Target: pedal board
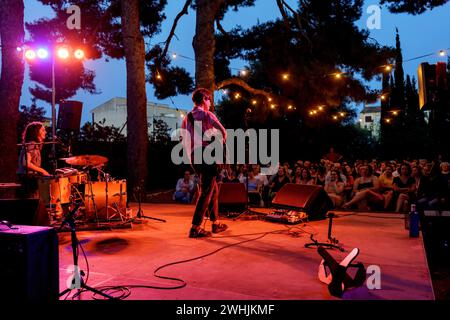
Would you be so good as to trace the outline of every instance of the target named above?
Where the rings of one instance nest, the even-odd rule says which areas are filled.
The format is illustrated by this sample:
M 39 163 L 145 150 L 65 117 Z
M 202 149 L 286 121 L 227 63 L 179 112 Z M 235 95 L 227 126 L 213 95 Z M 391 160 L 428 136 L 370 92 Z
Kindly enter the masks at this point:
M 304 221 L 308 218 L 308 215 L 304 212 L 297 211 L 293 210 L 288 210 L 278 209 L 271 213 L 266 215 L 266 219 L 267 221 L 284 223 L 287 224 L 296 224 L 300 223 Z

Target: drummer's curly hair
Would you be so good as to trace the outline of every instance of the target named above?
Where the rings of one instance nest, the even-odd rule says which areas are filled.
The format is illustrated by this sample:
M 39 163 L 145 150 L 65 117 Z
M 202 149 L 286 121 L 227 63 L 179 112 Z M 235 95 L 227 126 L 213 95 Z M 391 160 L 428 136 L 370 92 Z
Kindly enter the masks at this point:
M 25 128 L 22 134 L 22 141 L 23 143 L 30 142 L 38 142 L 38 138 L 39 130 L 44 126 L 43 123 L 39 122 L 30 122 Z

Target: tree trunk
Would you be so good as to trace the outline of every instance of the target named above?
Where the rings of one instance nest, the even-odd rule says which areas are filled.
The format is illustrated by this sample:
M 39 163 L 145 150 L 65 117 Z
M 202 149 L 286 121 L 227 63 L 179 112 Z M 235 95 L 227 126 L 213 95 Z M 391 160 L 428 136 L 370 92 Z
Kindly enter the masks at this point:
M 128 190 L 133 192 L 135 187 L 140 186 L 145 188 L 147 177 L 148 128 L 147 121 L 147 103 L 145 83 L 145 49 L 144 40 L 140 30 L 139 7 L 139 0 L 121 0 L 121 13 L 123 42 L 125 53 L 127 76 L 127 146 Z
M 24 3 L 20 0 L 0 0 L 0 26 L 1 50 L 2 61 L 1 66 L 0 93 L 0 151 L 0 182 L 12 182 L 16 180 L 16 174 L 18 157 L 17 148 L 17 127 L 19 112 L 19 104 L 24 76 L 24 66 L 21 54 L 15 49 L 23 43 L 24 37 Z
M 195 59 L 196 67 L 195 73 L 196 87 L 202 87 L 210 90 L 213 95 L 215 87 L 214 62 L 215 42 L 215 31 L 214 26 L 215 18 L 220 7 L 224 0 L 197 0 L 196 3 L 197 7 L 196 12 L 196 31 L 193 40 L 193 46 L 195 54 Z M 211 108 L 213 112 L 214 110 L 213 104 Z

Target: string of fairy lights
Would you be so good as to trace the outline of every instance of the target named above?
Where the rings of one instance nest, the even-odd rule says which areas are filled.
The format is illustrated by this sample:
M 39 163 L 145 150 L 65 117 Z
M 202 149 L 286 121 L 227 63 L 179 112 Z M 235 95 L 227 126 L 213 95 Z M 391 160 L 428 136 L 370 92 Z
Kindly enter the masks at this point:
M 333 110 L 330 114 L 326 114 L 327 109 L 327 105 L 320 105 L 310 109 L 308 113 L 311 118 L 325 115 L 335 121 L 341 121 L 345 119 L 347 115 L 347 112 Z M 274 101 L 275 94 L 271 98 L 270 93 L 267 93 L 266 102 L 270 109 L 276 109 L 282 107 L 286 108 L 289 112 L 298 109 L 292 103 L 278 104 Z M 422 55 L 405 60 L 404 63 L 405 63 L 432 56 L 437 56 L 442 58 L 448 56 L 448 52 L 450 52 L 450 48 L 446 48 L 435 52 Z M 221 93 L 232 99 L 237 100 L 243 99 L 244 95 L 240 91 L 236 90 L 232 91 L 228 89 L 222 89 Z M 231 70 L 236 71 L 236 76 L 243 78 L 247 77 L 252 72 L 248 67 L 240 68 L 230 67 Z M 395 65 L 392 63 L 386 63 L 386 64 L 378 66 L 375 70 L 379 69 L 381 73 L 390 73 L 395 69 Z M 341 71 L 336 71 L 323 76 L 326 77 L 331 77 L 338 81 L 344 79 L 348 73 Z M 181 58 L 195 62 L 194 58 L 172 51 L 169 53 L 173 60 Z M 255 96 L 249 99 L 250 104 L 255 107 L 263 102 Z M 292 77 L 287 71 L 279 75 L 281 79 L 286 82 L 290 81 Z M 382 92 L 376 97 L 383 102 L 389 97 L 389 92 Z M 157 69 L 155 77 L 158 81 L 163 81 L 163 77 Z M 398 115 L 400 111 L 398 110 L 391 110 L 390 112 L 394 117 Z M 385 123 L 393 123 L 393 118 L 386 118 Z M 363 122 L 360 118 L 358 122 Z

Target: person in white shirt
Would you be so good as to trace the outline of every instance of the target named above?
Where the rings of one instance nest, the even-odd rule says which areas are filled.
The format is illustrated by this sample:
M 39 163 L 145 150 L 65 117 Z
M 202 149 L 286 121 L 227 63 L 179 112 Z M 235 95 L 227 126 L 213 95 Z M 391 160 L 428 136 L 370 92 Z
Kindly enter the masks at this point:
M 183 203 L 191 203 L 193 194 L 194 192 L 194 182 L 191 178 L 191 176 L 190 171 L 186 170 L 184 174 L 184 177 L 179 179 L 176 186 L 176 190 L 174 194 L 174 200 Z

